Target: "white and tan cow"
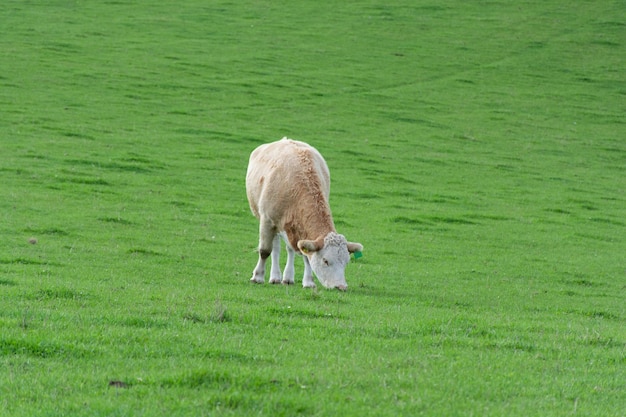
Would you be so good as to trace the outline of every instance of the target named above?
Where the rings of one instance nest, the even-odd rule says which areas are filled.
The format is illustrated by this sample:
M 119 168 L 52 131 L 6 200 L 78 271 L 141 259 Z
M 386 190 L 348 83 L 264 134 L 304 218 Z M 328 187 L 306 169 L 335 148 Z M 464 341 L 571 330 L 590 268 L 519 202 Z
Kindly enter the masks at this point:
M 251 154 L 246 177 L 246 189 L 251 211 L 260 220 L 259 237 L 259 258 L 251 279 L 253 283 L 264 283 L 266 260 L 271 255 L 270 283 L 294 284 L 294 258 L 296 253 L 304 255 L 304 267 L 303 287 L 315 287 L 312 271 L 324 287 L 345 290 L 347 286 L 344 273 L 352 252 L 362 251 L 362 244 L 348 242 L 344 236 L 336 232 L 329 204 L 330 176 L 326 162 L 316 149 L 305 143 L 284 138 L 279 141 L 258 146 Z M 280 236 L 286 241 L 288 259 L 282 277 L 279 264 L 280 248 Z

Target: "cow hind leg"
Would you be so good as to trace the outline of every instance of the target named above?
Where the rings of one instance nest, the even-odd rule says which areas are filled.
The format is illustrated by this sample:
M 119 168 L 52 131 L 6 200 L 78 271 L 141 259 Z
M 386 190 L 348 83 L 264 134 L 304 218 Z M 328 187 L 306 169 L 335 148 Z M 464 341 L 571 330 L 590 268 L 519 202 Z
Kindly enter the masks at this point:
M 267 258 L 268 257 L 264 258 L 260 255 L 256 266 L 253 272 L 252 278 L 249 280 L 254 283 L 262 284 L 264 283 L 265 267 L 266 262 Z
M 276 233 L 272 226 L 271 221 L 261 219 L 259 231 L 259 258 L 250 281 L 256 283 L 264 284 L 265 268 L 267 259 L 272 252 L 274 238 Z
M 281 281 L 280 256 L 281 245 L 280 241 L 280 237 L 277 233 L 273 238 L 271 258 L 270 284 L 279 284 Z
M 294 267 L 295 255 L 295 251 L 287 243 L 287 262 L 285 266 L 284 274 L 283 276 L 282 283 L 286 285 L 290 285 L 294 284 L 294 279 L 295 271 Z

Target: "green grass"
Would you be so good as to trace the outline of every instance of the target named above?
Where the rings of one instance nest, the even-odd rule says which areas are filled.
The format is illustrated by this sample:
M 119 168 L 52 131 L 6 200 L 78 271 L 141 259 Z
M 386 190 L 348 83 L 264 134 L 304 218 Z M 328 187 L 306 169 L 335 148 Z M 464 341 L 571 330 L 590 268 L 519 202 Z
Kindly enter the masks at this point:
M 625 5 L 618 1 L 565 3 L 561 2 L 246 2 L 4 1 L 0 11 L 0 416 L 220 415 L 319 416 L 353 415 L 624 416 L 626 397 L 626 151 Z M 312 143 L 326 156 L 332 175 L 331 205 L 339 232 L 365 245 L 364 256 L 347 267 L 348 293 L 248 283 L 256 258 L 257 224 L 245 200 L 244 178 L 248 154 L 259 144 L 286 136 Z

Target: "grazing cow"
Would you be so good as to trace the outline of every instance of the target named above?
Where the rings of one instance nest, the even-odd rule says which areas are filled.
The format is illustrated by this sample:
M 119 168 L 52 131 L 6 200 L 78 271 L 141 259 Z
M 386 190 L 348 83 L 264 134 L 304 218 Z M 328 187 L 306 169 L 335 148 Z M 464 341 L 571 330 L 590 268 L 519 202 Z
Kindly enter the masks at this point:
M 304 255 L 304 267 L 303 287 L 315 287 L 312 271 L 325 288 L 347 289 L 344 272 L 352 253 L 363 250 L 361 244 L 348 242 L 344 236 L 336 232 L 329 205 L 330 175 L 326 162 L 316 149 L 305 143 L 284 138 L 279 141 L 258 146 L 251 154 L 246 177 L 246 189 L 251 211 L 260 220 L 259 235 L 259 258 L 251 279 L 253 283 L 264 283 L 266 259 L 271 255 L 270 283 L 281 283 L 281 273 L 279 262 L 281 237 L 285 240 L 287 249 L 287 261 L 282 279 L 283 284 L 294 284 L 294 257 L 296 253 Z

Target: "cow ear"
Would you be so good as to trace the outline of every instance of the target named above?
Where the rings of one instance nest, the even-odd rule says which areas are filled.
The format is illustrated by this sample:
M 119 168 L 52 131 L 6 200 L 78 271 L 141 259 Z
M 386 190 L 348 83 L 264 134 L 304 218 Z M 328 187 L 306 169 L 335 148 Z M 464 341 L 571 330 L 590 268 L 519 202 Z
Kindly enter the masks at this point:
M 363 249 L 363 245 L 359 243 L 348 242 L 347 245 L 347 246 L 349 253 L 353 253 L 362 251 Z
M 301 252 L 307 254 L 313 252 L 318 251 L 323 248 L 323 242 L 324 244 L 323 238 L 314 241 L 312 240 L 302 240 L 298 241 L 297 245 Z

